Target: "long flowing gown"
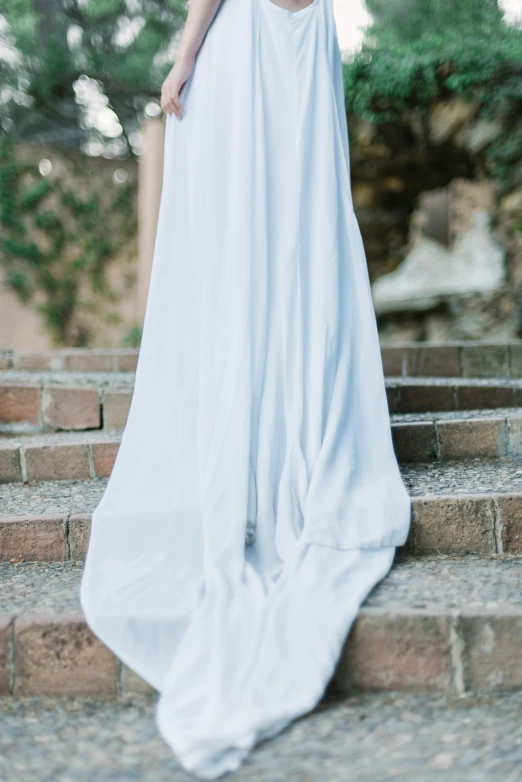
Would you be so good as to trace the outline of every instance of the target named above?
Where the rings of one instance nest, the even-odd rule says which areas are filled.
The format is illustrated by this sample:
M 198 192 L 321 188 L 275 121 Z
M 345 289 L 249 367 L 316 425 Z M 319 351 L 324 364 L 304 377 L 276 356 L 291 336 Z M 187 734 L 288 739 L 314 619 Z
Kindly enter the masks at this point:
M 167 118 L 163 192 L 148 304 L 131 411 L 109 486 L 95 513 L 80 598 L 92 631 L 128 665 L 160 692 L 156 714 L 159 729 L 186 769 L 208 780 L 238 767 L 255 743 L 278 732 L 320 700 L 361 603 L 391 566 L 395 550 L 407 537 L 411 509 L 393 451 L 379 346 L 363 247 L 351 199 L 348 146 L 341 63 L 331 0 L 318 0 L 294 14 L 266 0 L 224 0 L 198 55 L 195 70 L 183 93 L 185 118 Z

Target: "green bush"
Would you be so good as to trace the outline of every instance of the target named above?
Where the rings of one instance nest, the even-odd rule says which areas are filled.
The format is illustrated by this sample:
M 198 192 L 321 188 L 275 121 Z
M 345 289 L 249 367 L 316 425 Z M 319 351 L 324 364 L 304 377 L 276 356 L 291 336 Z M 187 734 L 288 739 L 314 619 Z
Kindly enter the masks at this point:
M 506 178 L 514 164 L 522 159 L 522 30 L 505 24 L 495 0 L 368 0 L 368 7 L 376 14 L 375 22 L 368 32 L 362 51 L 343 68 L 347 109 L 350 114 L 378 125 L 404 121 L 409 111 L 423 116 L 435 102 L 457 96 L 478 102 L 480 117 L 501 122 L 505 131 L 487 151 L 488 165 L 493 176 Z

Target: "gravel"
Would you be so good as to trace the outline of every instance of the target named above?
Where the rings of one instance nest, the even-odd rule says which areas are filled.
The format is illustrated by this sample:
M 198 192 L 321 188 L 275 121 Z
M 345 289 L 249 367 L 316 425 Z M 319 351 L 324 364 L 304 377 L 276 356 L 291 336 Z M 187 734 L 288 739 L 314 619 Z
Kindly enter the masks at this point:
M 522 491 L 522 463 L 482 460 L 404 465 L 401 468 L 406 487 L 412 497 L 421 496 L 481 494 L 516 492 Z M 82 481 L 56 481 L 38 484 L 0 484 L 0 515 L 11 516 L 50 514 L 86 513 L 94 511 L 108 483 L 104 478 Z M 109 441 L 115 437 L 108 435 Z
M 38 385 L 57 385 L 129 388 L 134 387 L 135 372 L 82 372 L 60 371 L 35 371 L 10 369 L 0 371 L 0 384 L 15 385 L 21 384 Z M 482 378 L 452 377 L 448 378 L 430 377 L 398 377 L 389 377 L 385 380 L 387 387 L 420 386 L 492 386 L 522 387 L 522 378 Z
M 101 498 L 107 484 L 107 479 L 96 478 L 91 480 L 81 481 L 56 481 L 34 484 L 26 484 L 16 483 L 0 485 L 0 515 L 4 516 L 47 515 L 59 515 L 64 517 L 71 513 L 86 513 L 91 512 L 95 509 Z
M 39 371 L 7 370 L 0 372 L 0 385 L 34 385 L 38 386 L 49 385 L 82 386 L 101 388 L 132 388 L 134 384 L 135 372 L 97 372 Z
M 495 460 L 495 461 L 475 459 L 467 461 L 402 465 L 401 470 L 406 487 L 411 496 L 481 494 L 516 492 L 522 491 L 522 464 L 516 462 Z
M 520 416 L 522 411 L 520 407 L 508 408 L 483 409 L 473 410 L 459 410 L 432 412 L 404 413 L 391 415 L 391 422 L 398 424 L 418 422 L 429 422 L 455 420 L 467 420 L 481 418 L 490 418 L 503 420 L 511 416 Z
M 229 778 L 238 782 L 384 782 L 391 780 L 418 782 L 520 782 L 522 769 L 522 694 L 514 694 L 478 699 L 406 694 L 365 694 L 340 698 L 330 697 L 312 714 L 300 720 L 278 737 L 259 746 L 239 771 Z M 154 724 L 154 703 L 151 699 L 128 702 L 103 703 L 90 701 L 10 700 L 0 700 L 0 780 L 22 782 L 188 782 L 195 779 L 183 772 L 170 750 L 161 739 Z
M 485 608 L 490 609 L 511 607 L 522 608 L 522 557 L 488 556 L 463 556 L 445 557 L 399 558 L 386 580 L 374 590 L 367 602 L 368 606 L 393 609 L 435 608 L 439 610 Z M 0 563 L 0 604 L 4 614 L 30 615 L 46 613 L 73 613 L 80 610 L 78 592 L 82 569 L 81 562 L 40 563 Z

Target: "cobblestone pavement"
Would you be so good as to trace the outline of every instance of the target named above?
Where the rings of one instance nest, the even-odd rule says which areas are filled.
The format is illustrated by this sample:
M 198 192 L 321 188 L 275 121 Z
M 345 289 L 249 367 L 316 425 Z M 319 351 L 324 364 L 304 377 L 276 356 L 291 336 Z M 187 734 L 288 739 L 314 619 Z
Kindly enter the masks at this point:
M 486 700 L 450 699 L 439 696 L 400 694 L 372 694 L 327 699 L 317 711 L 296 723 L 282 735 L 258 747 L 240 771 L 227 778 L 241 782 L 384 782 L 391 780 L 418 782 L 519 782 L 522 778 L 522 694 L 495 696 Z M 6 700 L 0 702 L 0 781 L 8 782 L 190 782 L 193 778 L 182 771 L 170 751 L 160 738 L 154 724 L 154 703 L 151 699 L 112 703 L 38 700 Z
M 399 559 L 387 578 L 370 596 L 366 605 L 390 608 L 419 608 L 462 609 L 506 607 L 522 607 L 522 557 L 476 556 L 441 557 L 431 556 Z M 63 562 L 59 563 L 0 563 L 0 604 L 2 613 L 29 614 L 55 612 L 71 613 L 79 610 L 78 591 L 81 574 L 81 563 Z

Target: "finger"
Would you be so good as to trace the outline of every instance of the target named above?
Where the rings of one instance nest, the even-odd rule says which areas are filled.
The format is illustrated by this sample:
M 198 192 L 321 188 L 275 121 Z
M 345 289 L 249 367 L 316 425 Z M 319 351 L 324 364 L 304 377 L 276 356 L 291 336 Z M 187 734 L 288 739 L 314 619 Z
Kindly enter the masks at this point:
M 184 108 L 179 98 L 175 98 L 173 102 L 175 109 L 176 115 L 177 117 L 179 113 L 179 118 L 181 119 L 183 115 L 184 111 Z
M 174 99 L 171 99 L 167 104 L 167 109 L 169 114 L 174 114 L 180 121 L 182 118 L 182 113 L 179 108 L 179 107 Z

